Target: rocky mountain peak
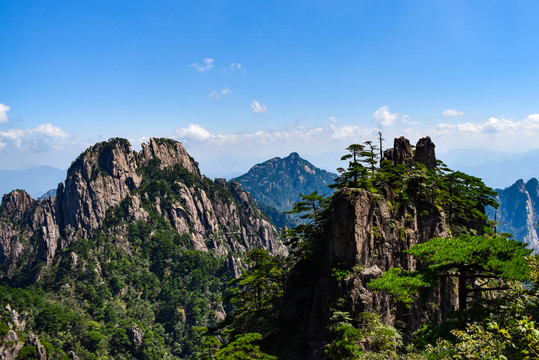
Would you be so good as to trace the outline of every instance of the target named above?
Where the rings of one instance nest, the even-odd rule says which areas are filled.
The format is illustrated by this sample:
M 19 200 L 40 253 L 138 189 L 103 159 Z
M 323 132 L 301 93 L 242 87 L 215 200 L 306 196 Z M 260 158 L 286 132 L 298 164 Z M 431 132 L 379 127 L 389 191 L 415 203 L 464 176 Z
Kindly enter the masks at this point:
M 337 175 L 318 168 L 303 158 L 302 159 L 298 153 L 294 152 L 284 158 L 276 157 L 254 166 L 245 174 L 235 179 L 253 196 L 260 205 L 265 207 L 266 212 L 277 226 L 286 226 L 296 225 L 297 221 L 282 219 L 281 212 L 291 210 L 294 203 L 300 200 L 302 194 L 306 195 L 316 191 L 320 194 L 330 195 L 333 191 L 327 186 L 333 183 Z
M 48 265 L 54 260 L 58 251 L 66 248 L 74 241 L 84 238 L 88 239 L 107 222 L 107 232 L 118 232 L 117 238 L 125 238 L 125 228 L 113 224 L 134 222 L 167 223 L 169 228 L 188 239 L 193 249 L 207 251 L 213 249 L 222 255 L 229 252 L 242 253 L 258 245 L 275 253 L 286 253 L 286 249 L 279 240 L 275 229 L 265 220 L 250 198 L 237 183 L 214 182 L 200 175 L 197 163 L 189 155 L 181 143 L 168 139 L 151 138 L 148 144 L 143 144 L 140 152 L 133 151 L 126 139 L 115 138 L 108 141 L 98 143 L 84 151 L 70 166 L 65 182 L 59 184 L 56 197 L 36 201 L 23 191 L 15 191 L 4 196 L 2 208 L 2 220 L 6 220 L 5 226 L 0 222 L 0 265 L 8 261 L 14 269 L 19 255 L 25 252 L 36 260 L 45 260 Z M 36 246 L 25 250 L 18 236 L 33 236 L 37 241 Z M 29 219 L 25 229 L 17 223 L 23 216 Z M 120 215 L 111 224 L 111 217 L 117 210 Z
M 85 151 L 74 161 L 67 173 L 65 185 L 59 188 L 57 193 L 60 209 L 60 216 L 64 225 L 71 228 L 85 236 L 102 222 L 109 207 L 117 204 L 127 196 L 130 191 L 138 187 L 141 182 L 141 176 L 135 156 L 128 141 L 124 139 L 115 138 L 105 142 L 98 143 Z
M 299 159 L 301 158 L 299 154 L 296 152 L 292 152 L 289 156 L 284 159 L 288 159 L 293 160 Z

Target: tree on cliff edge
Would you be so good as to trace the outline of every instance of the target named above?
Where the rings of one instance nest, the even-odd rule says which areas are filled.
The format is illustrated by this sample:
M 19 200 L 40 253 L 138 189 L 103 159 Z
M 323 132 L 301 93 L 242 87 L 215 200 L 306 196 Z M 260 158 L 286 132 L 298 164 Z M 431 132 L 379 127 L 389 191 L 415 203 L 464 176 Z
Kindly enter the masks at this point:
M 420 288 L 434 286 L 442 277 L 456 277 L 458 284 L 458 298 L 460 311 L 466 309 L 469 298 L 480 298 L 481 294 L 487 291 L 502 290 L 508 289 L 500 282 L 514 280 L 523 281 L 528 279 L 528 272 L 527 257 L 533 252 L 526 248 L 526 244 L 502 237 L 478 236 L 463 234 L 456 238 L 434 238 L 422 244 L 415 245 L 407 252 L 423 262 L 426 266 L 414 271 L 407 271 L 397 268 L 391 269 L 381 277 L 370 282 L 369 287 L 374 290 L 385 290 L 406 303 L 414 302 L 412 297 Z

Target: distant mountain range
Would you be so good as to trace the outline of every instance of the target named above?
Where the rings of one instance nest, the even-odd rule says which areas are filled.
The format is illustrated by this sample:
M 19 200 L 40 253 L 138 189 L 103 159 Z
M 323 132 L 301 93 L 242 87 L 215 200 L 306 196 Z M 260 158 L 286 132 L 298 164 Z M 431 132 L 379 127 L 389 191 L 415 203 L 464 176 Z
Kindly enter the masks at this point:
M 261 208 L 277 227 L 288 226 L 293 226 L 298 223 L 298 219 L 290 216 L 286 216 L 283 212 L 291 210 L 294 204 L 301 199 L 301 194 L 305 195 L 316 191 L 320 194 L 331 195 L 334 191 L 327 186 L 332 184 L 337 175 L 316 167 L 295 152 L 284 158 L 276 157 L 254 166 L 245 174 L 234 179 L 256 199 Z
M 20 189 L 24 190 L 35 199 L 43 195 L 51 189 L 56 189 L 59 183 L 65 179 L 66 173 L 67 171 L 48 166 L 41 166 L 22 170 L 0 170 L 0 199 L 3 194 L 7 194 L 13 190 Z
M 535 177 L 539 177 L 539 164 L 537 160 L 539 157 L 539 149 L 532 150 L 527 152 L 515 154 L 479 149 L 458 149 L 447 152 L 439 157 L 452 169 L 460 171 L 481 178 L 485 184 L 493 188 L 506 188 L 515 182 L 515 179 L 529 179 Z
M 539 182 L 535 177 L 526 182 L 519 180 L 512 185 L 502 190 L 497 189 L 498 194 L 497 199 L 500 205 L 496 212 L 497 227 L 497 231 L 511 233 L 515 239 L 529 244 L 535 251 L 539 250 Z M 490 209 L 490 218 L 494 220 L 494 210 Z

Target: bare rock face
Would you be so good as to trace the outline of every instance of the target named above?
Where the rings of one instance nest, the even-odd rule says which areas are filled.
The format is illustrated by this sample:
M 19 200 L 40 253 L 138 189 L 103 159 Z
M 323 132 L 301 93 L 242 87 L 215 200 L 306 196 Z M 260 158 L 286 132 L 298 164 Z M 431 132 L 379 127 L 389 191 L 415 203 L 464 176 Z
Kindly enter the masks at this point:
M 399 328 L 410 333 L 418 329 L 420 322 L 426 318 L 433 322 L 440 322 L 443 313 L 457 309 L 456 299 L 451 295 L 449 283 L 443 283 L 428 294 L 422 294 L 422 302 L 417 302 L 409 309 L 400 304 L 396 304 L 387 294 L 370 290 L 367 285 L 372 280 L 391 268 L 398 267 L 412 271 L 416 269 L 416 260 L 404 252 L 416 244 L 424 242 L 434 237 L 444 237 L 449 235 L 445 222 L 445 216 L 433 206 L 425 212 L 424 203 L 421 211 L 413 201 L 398 206 L 390 205 L 385 198 L 361 189 L 351 189 L 345 188 L 336 192 L 332 201 L 332 210 L 330 224 L 326 234 L 327 238 L 320 279 L 312 293 L 313 300 L 311 304 L 309 324 L 307 329 L 313 359 L 321 354 L 331 309 L 337 299 L 344 299 L 347 309 L 354 317 L 363 312 L 379 313 L 383 322 L 394 326 L 399 323 Z M 344 279 L 336 282 L 331 273 L 334 268 L 352 269 Z
M 403 164 L 409 167 L 411 166 L 413 159 L 413 153 L 412 148 L 408 139 L 402 136 L 394 139 L 394 146 L 392 150 L 392 158 L 388 159 L 394 161 L 395 165 L 399 164 Z
M 173 165 L 178 165 L 195 174 L 200 175 L 198 165 L 181 144 L 181 143 L 168 139 L 162 139 L 150 138 L 149 144 L 142 144 L 142 150 L 140 154 L 142 165 L 146 165 L 151 159 L 159 159 L 161 168 L 175 166 Z
M 6 310 L 10 313 L 11 317 L 11 322 L 13 326 L 16 331 L 24 331 L 26 327 L 26 319 L 21 315 L 14 309 L 13 310 L 9 304 L 8 303 L 5 307 Z
M 434 237 L 443 237 L 449 235 L 446 227 L 444 214 L 439 213 L 433 206 L 428 215 L 420 215 L 418 210 L 412 203 L 395 211 L 389 211 L 387 203 L 384 199 L 376 199 L 374 195 L 364 190 L 352 189 L 342 189 L 335 195 L 328 249 L 327 262 L 328 266 L 341 262 L 347 268 L 357 269 L 346 281 L 346 286 L 353 290 L 349 294 L 348 301 L 357 312 L 382 310 L 383 320 L 390 324 L 400 315 L 391 313 L 392 302 L 381 295 L 368 290 L 366 285 L 373 278 L 394 267 L 398 267 L 414 271 L 416 267 L 415 259 L 403 252 L 414 245 L 428 240 Z M 414 319 L 409 314 L 406 321 L 414 323 L 418 318 Z
M 87 237 L 91 230 L 97 228 L 102 222 L 109 207 L 117 204 L 127 197 L 131 191 L 140 185 L 141 177 L 138 171 L 133 151 L 127 141 L 114 139 L 108 142 L 98 143 L 79 156 L 77 160 L 73 163 L 68 171 L 63 193 L 57 195 L 60 202 L 62 219 L 65 227 L 71 229 L 77 234 L 83 237 Z
M 416 146 L 414 157 L 414 161 L 420 163 L 424 164 L 428 169 L 432 170 L 436 167 L 435 144 L 431 141 L 430 137 L 424 137 L 419 140 Z

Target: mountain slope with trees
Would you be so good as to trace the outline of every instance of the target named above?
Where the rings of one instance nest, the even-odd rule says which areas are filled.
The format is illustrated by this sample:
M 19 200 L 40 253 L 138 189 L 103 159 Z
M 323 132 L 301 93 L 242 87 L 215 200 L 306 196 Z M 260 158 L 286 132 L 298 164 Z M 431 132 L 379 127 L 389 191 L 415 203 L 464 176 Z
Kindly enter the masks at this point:
M 0 353 L 3 358 L 37 358 L 45 351 L 49 359 L 77 358 L 82 359 L 112 358 L 119 359 L 161 359 L 166 355 L 173 358 L 197 358 L 201 345 L 200 326 L 215 326 L 227 313 L 221 298 L 227 283 L 243 270 L 245 253 L 252 248 L 262 248 L 274 255 L 285 255 L 287 251 L 276 231 L 237 182 L 211 181 L 200 174 L 197 165 L 180 143 L 167 139 L 152 139 L 135 153 L 125 139 L 114 139 L 94 145 L 79 156 L 71 165 L 64 183 L 59 184 L 56 196 L 36 201 L 23 191 L 15 191 L 5 195 L 0 208 L 0 303 L 4 305 L 0 312 Z
M 57 197 L 36 201 L 20 190 L 6 195 L 0 209 L 1 274 L 0 301 L 7 306 L 0 310 L 0 356 L 7 359 L 107 359 L 382 359 L 508 358 L 521 359 L 539 357 L 538 296 L 539 262 L 522 243 L 500 234 L 484 212 L 487 207 L 496 208 L 495 193 L 479 179 L 448 168 L 435 157 L 435 147 L 429 138 L 420 139 L 414 150 L 407 139 L 401 136 L 379 157 L 380 150 L 370 142 L 350 145 L 341 159 L 345 162 L 333 184 L 336 193 L 328 197 L 315 191 L 302 195 L 291 211 L 304 221 L 285 233 L 286 247 L 237 182 L 213 181 L 201 176 L 195 163 L 178 142 L 154 138 L 139 152 L 133 152 L 125 140 L 117 139 L 94 145 L 73 162 L 65 182 L 58 187 Z
M 434 158 L 434 146 L 429 138 L 420 139 L 414 152 L 406 138 L 395 139 L 393 148 L 385 151 L 380 166 L 371 167 L 373 152 L 368 143 L 349 146 L 343 159 L 349 163 L 335 183 L 336 193 L 329 199 L 315 193 L 304 195 L 294 208 L 308 222 L 287 233 L 291 253 L 283 266 L 277 258 L 258 256 L 251 258 L 252 265 L 238 280 L 230 296 L 237 309 L 214 332 L 239 337 L 248 334 L 261 334 L 261 349 L 282 359 L 371 359 L 386 358 L 443 359 L 455 356 L 474 357 L 483 343 L 491 348 L 480 353 L 494 354 L 498 351 L 510 358 L 519 358 L 536 350 L 539 340 L 531 314 L 537 319 L 537 293 L 535 288 L 522 289 L 518 281 L 531 279 L 538 266 L 528 267 L 530 251 L 522 243 L 496 235 L 484 209 L 496 205 L 492 190 L 484 185 L 480 179 L 450 170 Z M 515 321 L 502 319 L 500 309 L 510 309 Z M 514 348 L 502 337 L 510 333 L 517 341 Z M 255 306 L 244 306 L 250 301 L 255 301 L 260 294 Z
M 254 166 L 245 174 L 236 178 L 243 188 L 253 196 L 266 214 L 272 219 L 276 226 L 281 227 L 285 225 L 292 227 L 301 223 L 296 219 L 282 213 L 292 210 L 294 204 L 300 200 L 302 194 L 309 194 L 315 191 L 324 195 L 331 195 L 333 191 L 328 186 L 332 184 L 337 175 L 318 168 L 295 153 L 283 158 L 276 157 Z

